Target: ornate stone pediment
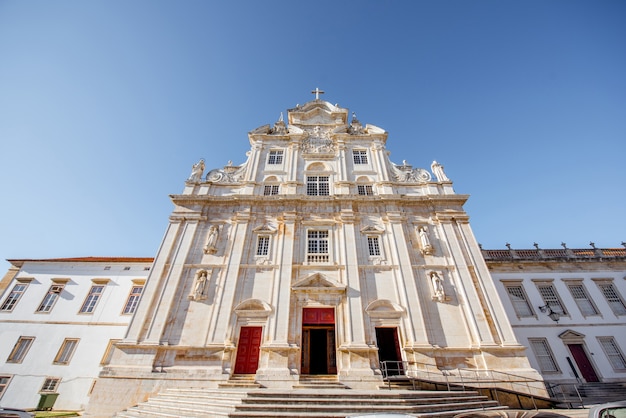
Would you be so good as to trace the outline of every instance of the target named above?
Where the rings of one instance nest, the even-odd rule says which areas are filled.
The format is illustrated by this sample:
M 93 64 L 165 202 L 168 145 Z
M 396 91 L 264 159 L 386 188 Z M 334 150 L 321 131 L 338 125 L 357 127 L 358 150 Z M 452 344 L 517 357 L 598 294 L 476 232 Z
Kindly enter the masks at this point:
M 346 286 L 333 281 L 329 279 L 325 276 L 319 273 L 316 273 L 301 279 L 295 282 L 292 286 L 292 290 L 297 291 L 330 291 L 345 292 Z
M 567 330 L 558 335 L 564 342 L 575 343 L 581 343 L 585 340 L 585 335 L 583 334 L 570 329 Z
M 365 227 L 360 230 L 361 233 L 366 235 L 379 234 L 383 234 L 385 230 L 376 226 L 370 225 Z
M 405 309 L 399 305 L 392 302 L 386 299 L 379 299 L 370 303 L 365 310 L 371 318 L 399 318 L 405 313 Z
M 395 180 L 399 182 L 412 183 L 417 183 L 421 184 L 429 182 L 431 179 L 431 175 L 427 170 L 420 168 L 414 168 L 410 165 L 403 161 L 403 165 L 397 165 L 393 163 L 390 164 L 390 168 L 392 176 Z
M 248 299 L 243 301 L 235 307 L 234 311 L 239 318 L 250 318 L 267 317 L 273 310 L 271 306 L 267 303 L 258 299 Z
M 320 100 L 315 100 L 289 110 L 288 113 L 288 121 L 289 125 L 347 125 L 347 110 L 331 104 L 331 103 Z
M 263 225 L 253 229 L 254 232 L 260 234 L 274 234 L 278 231 L 276 229 L 267 224 L 263 224 Z
M 239 166 L 233 166 L 231 161 L 225 166 L 221 169 L 214 169 L 209 172 L 206 177 L 207 181 L 215 183 L 240 183 L 243 179 L 247 165 L 247 161 L 243 164 Z

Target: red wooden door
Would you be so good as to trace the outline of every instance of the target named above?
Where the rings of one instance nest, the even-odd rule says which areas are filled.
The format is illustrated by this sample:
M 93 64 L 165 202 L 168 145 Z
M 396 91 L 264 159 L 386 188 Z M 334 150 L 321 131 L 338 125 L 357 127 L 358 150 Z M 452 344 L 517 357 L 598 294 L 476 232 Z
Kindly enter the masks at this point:
M 242 327 L 240 331 L 234 374 L 255 374 L 258 366 L 260 347 L 262 331 L 262 327 Z
M 584 379 L 588 382 L 599 382 L 599 379 L 592 365 L 583 348 L 582 344 L 569 344 L 568 346 L 577 365 Z

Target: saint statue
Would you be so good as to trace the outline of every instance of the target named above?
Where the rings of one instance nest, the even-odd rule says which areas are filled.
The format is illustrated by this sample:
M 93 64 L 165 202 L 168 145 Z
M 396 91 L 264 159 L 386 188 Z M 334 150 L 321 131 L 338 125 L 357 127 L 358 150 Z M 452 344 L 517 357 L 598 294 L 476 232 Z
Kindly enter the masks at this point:
M 431 281 L 433 289 L 433 299 L 441 301 L 445 300 L 445 292 L 443 286 L 443 280 L 436 271 L 431 271 L 430 274 Z
M 200 300 L 205 298 L 204 292 L 207 280 L 207 270 L 199 270 L 196 274 L 194 279 L 194 283 L 191 291 L 188 298 L 195 301 Z
M 188 179 L 188 181 L 194 182 L 198 182 L 201 181 L 202 177 L 205 167 L 205 163 L 203 159 L 200 159 L 200 161 L 192 166 L 192 171 Z
M 420 237 L 420 243 L 421 249 L 423 254 L 432 254 L 434 249 L 429 239 L 426 226 L 420 226 L 418 229 L 419 239 Z
M 444 171 L 444 167 L 436 161 L 432 161 L 434 162 L 431 165 L 431 169 L 433 173 L 439 182 L 450 181 L 448 177 L 446 175 Z
M 216 247 L 219 235 L 219 228 L 217 225 L 213 225 L 209 228 L 209 232 L 206 245 L 205 244 L 204 252 L 208 254 L 213 254 L 217 251 L 217 247 Z

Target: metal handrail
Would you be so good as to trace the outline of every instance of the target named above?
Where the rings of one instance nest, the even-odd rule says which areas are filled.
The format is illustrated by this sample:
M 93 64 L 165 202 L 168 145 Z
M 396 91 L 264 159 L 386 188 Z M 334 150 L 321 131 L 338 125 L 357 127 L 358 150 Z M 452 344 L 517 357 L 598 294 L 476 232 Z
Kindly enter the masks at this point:
M 571 409 L 573 402 L 578 402 L 584 407 L 583 402 L 577 387 L 573 384 L 578 400 L 567 399 L 561 383 L 550 383 L 540 380 L 496 370 L 472 368 L 441 369 L 435 364 L 418 362 L 396 361 L 380 361 L 383 379 L 389 383 L 402 377 L 410 380 L 415 388 L 415 380 L 424 380 L 430 382 L 445 384 L 449 391 L 452 385 L 460 386 L 465 391 L 467 386 L 472 388 L 509 389 L 516 392 L 527 393 L 531 399 L 535 408 L 537 408 L 535 397 L 536 393 L 546 392 L 551 399 L 560 400 L 558 394 Z M 498 400 L 498 393 L 496 389 L 494 397 Z

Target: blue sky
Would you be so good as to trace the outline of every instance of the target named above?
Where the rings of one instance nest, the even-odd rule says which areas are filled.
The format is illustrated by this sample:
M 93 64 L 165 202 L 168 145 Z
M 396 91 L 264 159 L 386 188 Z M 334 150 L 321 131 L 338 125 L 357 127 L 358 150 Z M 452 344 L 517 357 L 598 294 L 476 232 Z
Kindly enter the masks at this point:
M 626 201 L 626 1 L 531 0 L 527 1 L 227 1 L 0 1 L 0 186 L 4 197 L 0 206 L 0 259 L 87 256 L 154 256 L 173 208 L 168 195 L 181 192 L 192 164 L 204 157 L 208 169 L 244 162 L 249 145 L 246 132 L 277 120 L 281 111 L 314 98 L 309 92 L 317 86 L 327 92 L 322 98 L 356 112 L 359 120 L 387 129 L 392 161 L 428 168 L 434 159 L 443 164 L 457 192 L 471 195 L 466 207 L 477 239 L 486 248 L 503 248 L 507 241 L 515 248 L 531 248 L 534 241 L 544 248 L 558 248 L 563 241 L 570 247 L 618 247 L 626 238 L 624 210 Z

